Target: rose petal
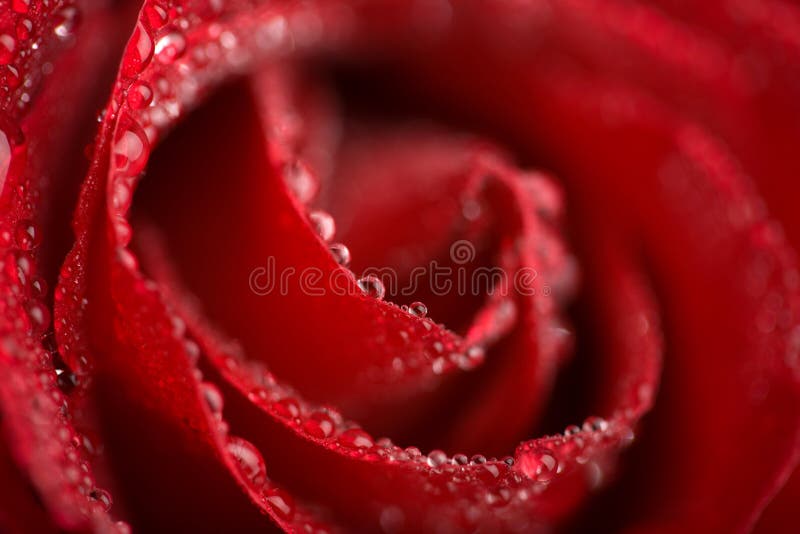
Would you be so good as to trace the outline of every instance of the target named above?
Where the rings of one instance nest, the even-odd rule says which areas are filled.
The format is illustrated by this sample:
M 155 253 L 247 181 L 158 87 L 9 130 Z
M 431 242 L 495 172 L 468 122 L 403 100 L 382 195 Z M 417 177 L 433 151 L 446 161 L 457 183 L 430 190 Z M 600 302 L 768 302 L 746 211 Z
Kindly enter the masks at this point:
M 126 526 L 113 523 L 108 511 L 107 491 L 96 487 L 96 477 L 105 479 L 103 469 L 84 449 L 79 432 L 88 421 L 81 409 L 80 399 L 67 399 L 57 385 L 50 344 L 45 345 L 50 322 L 47 283 L 66 241 L 47 216 L 56 214 L 69 203 L 69 189 L 76 187 L 76 177 L 84 172 L 83 162 L 69 155 L 82 149 L 93 120 L 85 121 L 86 111 L 97 105 L 98 93 L 89 82 L 110 77 L 110 61 L 116 40 L 106 12 L 95 5 L 26 2 L 25 13 L 10 13 L 0 20 L 0 36 L 5 52 L 1 81 L 8 90 L 4 93 L 0 123 L 0 187 L 2 191 L 2 268 L 3 318 L 0 325 L 4 342 L 0 359 L 4 377 L 0 403 L 5 437 L 24 481 L 32 486 L 30 497 L 14 496 L 20 516 L 29 528 L 112 531 Z M 33 518 L 31 506 L 48 510 Z M 67 203 L 57 202 L 59 193 Z
M 759 534 L 778 533 L 785 531 L 787 525 L 791 525 L 794 521 L 795 507 L 800 495 L 800 476 L 796 470 L 786 483 L 786 484 L 769 504 L 766 508 L 754 531 Z

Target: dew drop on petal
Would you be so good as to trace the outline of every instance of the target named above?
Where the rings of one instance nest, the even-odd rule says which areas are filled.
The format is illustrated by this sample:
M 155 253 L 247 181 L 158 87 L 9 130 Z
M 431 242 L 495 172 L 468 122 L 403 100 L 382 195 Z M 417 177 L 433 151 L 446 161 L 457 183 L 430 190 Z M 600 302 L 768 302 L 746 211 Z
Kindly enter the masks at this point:
M 79 23 L 80 16 L 78 9 L 72 5 L 59 11 L 55 16 L 55 23 L 53 31 L 54 31 L 55 35 L 61 39 L 66 39 L 73 35 Z
M 411 447 L 408 447 L 404 450 L 407 455 L 411 458 L 418 458 L 422 456 L 422 453 L 419 448 L 413 446 L 409 446 Z
M 485 357 L 485 351 L 482 347 L 478 346 L 471 346 L 466 352 L 466 356 L 470 362 L 473 367 L 479 365 L 484 361 Z
M 11 162 L 12 156 L 12 146 L 6 133 L 2 130 L 0 130 L 0 193 L 2 192 Z
M 309 213 L 309 220 L 315 231 L 323 241 L 329 242 L 335 236 L 335 222 L 332 216 L 324 211 L 316 210 Z
M 152 28 L 158 29 L 166 22 L 168 15 L 165 9 L 157 4 L 153 3 L 147 3 L 143 11 L 146 18 Z
M 501 488 L 500 490 L 494 491 L 490 491 L 486 493 L 485 498 L 487 504 L 492 507 L 498 508 L 506 505 L 509 503 L 511 496 L 509 488 Z
M 192 364 L 196 364 L 199 359 L 201 351 L 197 343 L 188 339 L 184 341 L 184 349 L 187 357 Z
M 348 429 L 339 436 L 339 443 L 344 447 L 354 449 L 362 449 L 372 447 L 374 443 L 371 437 L 365 431 L 358 429 Z
M 153 42 L 152 37 L 148 31 L 140 21 L 136 26 L 130 40 L 123 59 L 122 68 L 122 73 L 128 77 L 133 77 L 142 71 L 150 61 L 153 55 Z
M 60 390 L 65 394 L 69 394 L 78 386 L 79 382 L 77 376 L 67 368 L 60 368 L 56 367 L 56 383 Z
M 323 439 L 331 436 L 335 430 L 335 423 L 327 414 L 320 412 L 312 414 L 308 420 L 304 422 L 303 429 L 311 436 L 319 439 Z
M 582 427 L 584 431 L 591 432 L 593 431 L 598 432 L 602 432 L 608 429 L 608 423 L 605 419 L 598 417 L 588 417 L 584 422 Z
M 130 271 L 137 271 L 139 267 L 139 263 L 137 257 L 128 249 L 123 247 L 117 248 L 117 254 L 116 254 L 118 261 Z
M 541 482 L 549 482 L 557 474 L 558 468 L 558 461 L 554 454 L 550 451 L 546 449 L 537 453 L 539 464 L 535 473 L 537 480 Z
M 155 53 L 159 61 L 164 64 L 168 64 L 173 62 L 182 56 L 186 49 L 186 40 L 182 33 L 175 31 L 170 31 L 159 38 L 155 45 Z
M 267 503 L 275 514 L 280 518 L 286 521 L 290 520 L 293 518 L 295 511 L 294 501 L 290 495 L 284 491 L 276 488 L 274 488 L 267 491 L 264 496 Z
M 385 295 L 385 288 L 383 282 L 376 276 L 372 275 L 368 275 L 358 280 L 357 282 L 359 287 L 364 294 L 370 297 L 378 299 L 383 299 Z
M 473 199 L 465 199 L 462 204 L 462 214 L 464 218 L 470 221 L 475 221 L 479 219 L 481 215 L 482 209 L 480 204 L 477 200 Z
M 113 503 L 110 493 L 100 488 L 94 488 L 89 494 L 90 498 L 100 504 L 105 511 L 109 511 Z
M 295 399 L 287 398 L 274 403 L 272 407 L 276 414 L 281 417 L 288 419 L 294 419 L 300 416 L 300 409 L 299 404 Z
M 337 243 L 330 245 L 329 249 L 335 260 L 338 264 L 344 267 L 349 267 L 351 260 L 351 255 L 349 250 L 347 246 L 341 243 Z
M 547 448 L 538 448 L 524 452 L 520 459 L 520 468 L 526 475 L 538 482 L 548 483 L 557 475 L 559 468 L 559 462 L 553 451 Z
M 428 312 L 428 307 L 423 303 L 418 301 L 412 303 L 409 307 L 409 313 L 416 316 L 424 318 Z
M 31 250 L 37 248 L 41 241 L 41 234 L 33 221 L 27 220 L 23 220 L 18 222 L 15 234 L 17 245 L 24 250 Z
M 240 472 L 242 476 L 254 484 L 259 485 L 263 485 L 266 481 L 266 465 L 260 453 L 249 441 L 236 437 L 228 437 L 227 450 L 237 463 Z
M 446 453 L 440 450 L 433 450 L 428 454 L 427 458 L 427 462 L 429 466 L 434 467 L 438 467 L 448 462 L 448 458 Z
M 30 254 L 24 251 L 20 251 L 16 256 L 16 261 L 14 266 L 9 265 L 8 267 L 11 268 L 13 273 L 21 285 L 26 286 L 28 283 L 33 271 L 33 262 Z
M 127 96 L 127 101 L 131 108 L 136 109 L 141 109 L 147 107 L 153 101 L 153 92 L 150 86 L 144 82 L 138 82 L 130 87 Z
M 452 459 L 453 463 L 457 465 L 466 465 L 470 462 L 467 456 L 459 453 L 459 454 L 454 455 Z
M 40 277 L 35 277 L 31 282 L 30 287 L 34 295 L 42 299 L 47 293 L 47 283 L 44 279 Z
M 137 174 L 142 171 L 146 163 L 149 153 L 149 148 L 146 135 L 141 127 L 137 124 L 131 123 L 128 128 L 123 129 L 117 133 L 115 142 L 113 147 L 114 159 L 114 163 L 118 171 L 128 176 L 132 176 Z
M 50 324 L 50 311 L 44 304 L 38 301 L 33 301 L 28 306 L 28 314 L 31 326 L 31 333 L 34 335 L 40 335 L 44 333 Z
M 33 24 L 31 20 L 26 18 L 21 18 L 17 23 L 16 28 L 16 32 L 17 38 L 23 41 L 29 39 L 33 28 Z
M 7 65 L 12 61 L 16 47 L 16 41 L 11 35 L 5 34 L 0 34 L 0 65 Z
M 216 386 L 207 382 L 200 383 L 200 390 L 203 397 L 212 414 L 217 418 L 221 418 L 224 403 L 222 395 Z
M 284 179 L 286 184 L 290 190 L 301 203 L 306 204 L 312 200 L 316 194 L 319 186 L 316 180 L 307 166 L 301 161 L 298 160 L 286 165 L 284 169 Z

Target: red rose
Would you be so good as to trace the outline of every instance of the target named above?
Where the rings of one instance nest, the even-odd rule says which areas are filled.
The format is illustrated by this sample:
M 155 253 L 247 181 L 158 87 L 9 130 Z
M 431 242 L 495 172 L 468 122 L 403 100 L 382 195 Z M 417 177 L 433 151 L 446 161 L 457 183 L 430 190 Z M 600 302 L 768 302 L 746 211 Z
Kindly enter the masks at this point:
M 0 11 L 0 330 L 0 531 L 289 532 L 792 532 L 800 488 L 800 277 L 794 252 L 800 241 L 796 201 L 800 168 L 800 8 L 789 0 L 663 1 L 647 4 L 624 0 L 437 0 L 121 2 L 5 0 Z

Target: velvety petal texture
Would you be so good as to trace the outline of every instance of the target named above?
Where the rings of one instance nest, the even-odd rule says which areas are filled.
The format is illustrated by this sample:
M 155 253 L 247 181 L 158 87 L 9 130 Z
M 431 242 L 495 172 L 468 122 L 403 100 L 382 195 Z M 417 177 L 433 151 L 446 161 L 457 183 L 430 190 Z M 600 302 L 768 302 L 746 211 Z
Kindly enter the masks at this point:
M 800 221 L 794 207 L 800 116 L 800 9 L 790 1 L 589 0 L 146 0 L 142 2 L 0 0 L 0 483 L 0 532 L 710 532 L 794 533 L 800 454 L 800 279 L 794 247 L 800 246 Z

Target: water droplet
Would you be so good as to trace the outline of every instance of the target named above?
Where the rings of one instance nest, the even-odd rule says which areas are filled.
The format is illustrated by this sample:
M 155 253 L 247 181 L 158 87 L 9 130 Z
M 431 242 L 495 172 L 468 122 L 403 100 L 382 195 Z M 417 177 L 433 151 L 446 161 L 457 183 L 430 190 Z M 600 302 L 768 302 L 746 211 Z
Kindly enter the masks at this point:
M 40 335 L 46 331 L 50 323 L 50 313 L 48 308 L 42 303 L 38 301 L 29 302 L 27 309 L 31 325 L 31 331 L 32 335 Z
M 335 430 L 335 423 L 328 415 L 322 412 L 317 412 L 312 414 L 308 420 L 303 425 L 304 430 L 310 435 L 318 439 L 322 439 L 332 436 Z
M 31 282 L 30 287 L 34 296 L 42 298 L 46 295 L 48 287 L 46 281 L 40 277 L 35 277 Z
M 275 514 L 284 521 L 288 521 L 293 518 L 295 511 L 295 507 L 294 502 L 291 496 L 282 490 L 274 488 L 265 493 L 265 500 Z
M 481 455 L 475 455 L 470 459 L 470 463 L 476 465 L 485 464 L 487 460 L 485 456 Z
M 277 402 L 272 405 L 273 409 L 278 416 L 288 419 L 294 419 L 300 416 L 300 408 L 298 402 L 294 399 L 288 398 Z
M 454 353 L 450 355 L 450 360 L 456 364 L 461 370 L 468 371 L 474 369 L 484 361 L 485 357 L 484 351 L 481 347 L 473 346 L 468 349 L 465 353 Z
M 316 194 L 319 186 L 315 178 L 307 166 L 301 161 L 298 160 L 286 165 L 284 169 L 284 180 L 290 190 L 302 204 L 306 204 L 310 202 Z
M 170 31 L 159 38 L 155 45 L 155 53 L 159 61 L 164 64 L 168 64 L 173 62 L 182 56 L 186 49 L 186 40 L 182 33 L 175 31 Z
M 117 257 L 118 261 L 130 271 L 137 271 L 139 267 L 139 262 L 135 255 L 129 250 L 125 248 L 121 247 L 117 249 Z
M 64 39 L 68 38 L 73 35 L 79 23 L 79 12 L 77 8 L 73 6 L 69 6 L 59 11 L 55 16 L 54 32 L 59 38 Z
M 376 276 L 372 275 L 368 275 L 358 280 L 357 282 L 359 287 L 364 294 L 370 297 L 378 299 L 383 299 L 385 295 L 385 288 L 381 280 Z
M 153 101 L 153 92 L 150 86 L 144 82 L 139 82 L 130 87 L 127 96 L 127 101 L 131 108 L 136 109 L 141 109 L 147 107 Z
M 22 18 L 17 22 L 16 29 L 16 34 L 18 38 L 23 41 L 28 39 L 30 36 L 33 28 L 33 24 L 31 20 L 26 18 Z
M 491 463 L 483 464 L 483 469 L 488 473 L 494 478 L 497 478 L 500 474 L 499 467 L 495 464 Z M 493 457 L 492 461 L 496 461 Z
M 151 27 L 157 29 L 161 27 L 166 22 L 168 14 L 164 8 L 154 3 L 147 3 L 143 11 Z
M 411 458 L 418 458 L 422 456 L 422 453 L 419 448 L 412 446 L 405 448 L 405 453 Z
M 112 181 L 112 197 L 111 199 L 113 208 L 120 216 L 125 213 L 130 207 L 133 197 L 133 185 L 131 180 L 129 177 L 119 176 Z M 121 242 L 119 246 L 123 246 Z
M 318 234 L 323 241 L 329 242 L 334 237 L 335 231 L 335 222 L 331 215 L 324 211 L 318 210 L 310 212 L 309 216 L 309 220 L 316 233 Z
M 440 450 L 433 450 L 428 454 L 427 461 L 428 465 L 435 468 L 447 463 L 448 458 L 445 452 Z
M 348 267 L 351 261 L 351 257 L 350 252 L 347 246 L 341 243 L 337 243 L 330 245 L 329 249 L 335 260 L 338 264 L 344 267 Z
M 224 401 L 222 395 L 216 386 L 207 382 L 202 382 L 200 385 L 201 394 L 212 414 L 217 418 L 221 418 L 224 404 Z
M 417 301 L 412 303 L 409 307 L 409 313 L 416 316 L 421 317 L 426 317 L 428 310 L 427 306 L 421 302 Z
M 457 454 L 453 456 L 452 460 L 454 464 L 459 465 L 466 465 L 470 462 L 467 456 L 463 454 Z
M 37 248 L 41 241 L 41 235 L 35 223 L 29 220 L 22 220 L 17 225 L 15 236 L 17 244 L 22 250 L 31 250 Z
M 149 151 L 147 138 L 142 128 L 137 123 L 131 123 L 128 128 L 124 128 L 118 131 L 113 149 L 115 165 L 118 171 L 127 176 L 132 176 L 137 174 L 142 171 L 146 163 Z
M 491 491 L 487 492 L 485 497 L 487 505 L 494 507 L 500 507 L 504 506 L 508 504 L 512 496 L 511 491 L 507 488 L 501 488 L 496 491 Z
M 526 451 L 520 458 L 520 467 L 525 474 L 538 482 L 548 483 L 559 473 L 559 462 L 553 451 L 547 448 L 539 448 L 534 450 Z
M 11 164 L 13 147 L 9 138 L 5 131 L 0 130 L 0 191 L 1 193 Z
M 67 368 L 59 368 L 57 367 L 55 371 L 56 373 L 56 382 L 58 387 L 64 394 L 68 395 L 79 385 L 79 381 L 77 376 Z
M 576 425 L 569 425 L 564 431 L 564 435 L 567 436 L 571 436 L 581 432 L 581 428 Z
M 123 74 L 128 77 L 133 77 L 142 71 L 153 57 L 153 41 L 151 36 L 148 31 L 140 21 L 136 26 L 128 45 L 123 59 L 122 68 Z
M 369 448 L 373 446 L 373 440 L 367 433 L 359 429 L 348 429 L 339 436 L 339 443 L 346 448 L 359 449 Z
M 99 488 L 95 488 L 89 493 L 89 497 L 93 500 L 99 503 L 105 511 L 109 511 L 113 503 L 110 493 L 102 489 Z
M 512 467 L 515 463 L 515 459 L 511 456 L 507 456 L 502 459 L 502 460 L 508 467 Z
M 462 204 L 462 214 L 464 218 L 470 221 L 476 221 L 481 215 L 482 209 L 480 205 L 477 200 L 473 199 L 466 199 Z
M 30 0 L 12 0 L 12 8 L 14 12 L 21 14 L 27 13 L 29 8 Z
M 7 65 L 12 61 L 14 56 L 14 52 L 16 48 L 16 43 L 15 39 L 11 36 L 7 34 L 2 34 L 0 37 L 0 65 Z
M 605 419 L 598 417 L 588 417 L 583 424 L 583 430 L 589 432 L 595 431 L 596 432 L 603 432 L 608 429 L 608 423 Z
M 549 221 L 555 220 L 560 216 L 563 205 L 563 201 L 560 190 L 557 187 L 548 177 L 540 173 L 534 171 L 529 173 L 523 178 L 522 183 L 536 207 L 537 211 L 542 218 Z
M 236 437 L 229 437 L 227 445 L 227 450 L 236 461 L 241 475 L 254 484 L 259 485 L 263 485 L 266 481 L 267 476 L 265 463 L 260 453 L 249 441 Z
M 192 364 L 196 364 L 198 362 L 200 355 L 200 349 L 197 343 L 191 340 L 187 339 L 184 342 L 184 347 L 187 357 Z

